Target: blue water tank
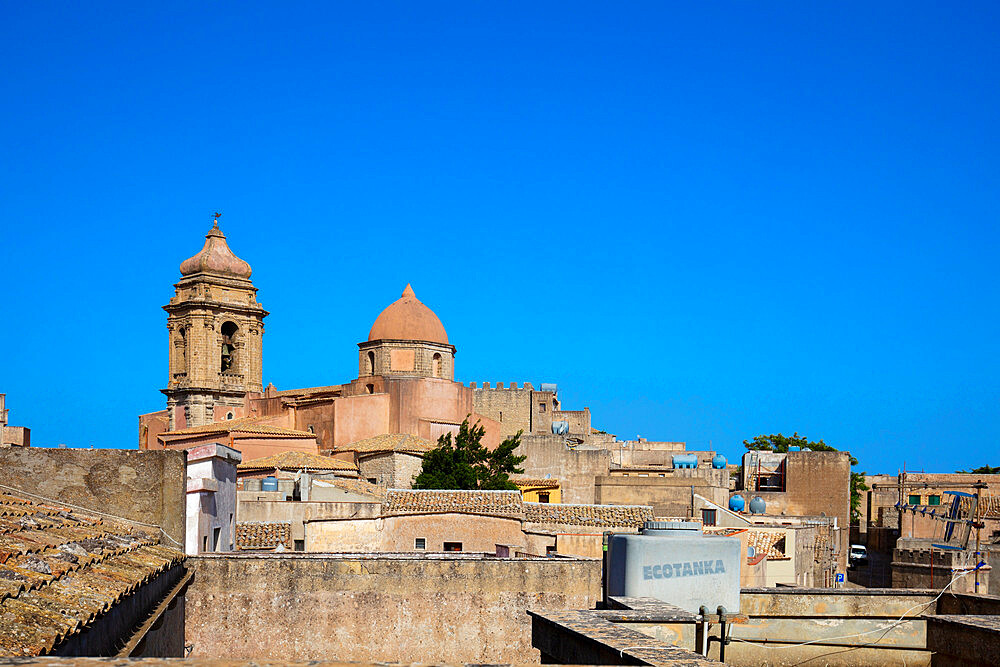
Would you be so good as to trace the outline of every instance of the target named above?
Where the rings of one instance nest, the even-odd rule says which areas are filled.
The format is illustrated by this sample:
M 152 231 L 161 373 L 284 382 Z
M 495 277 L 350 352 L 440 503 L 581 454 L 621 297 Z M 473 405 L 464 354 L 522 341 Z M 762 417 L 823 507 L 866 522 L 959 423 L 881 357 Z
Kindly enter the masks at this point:
M 745 507 L 745 499 L 739 495 L 735 495 L 730 498 L 729 503 L 729 510 L 736 512 L 742 512 Z
M 672 456 L 673 468 L 684 468 L 693 469 L 698 467 L 698 457 L 694 454 L 680 454 Z
M 727 461 L 726 457 L 720 454 L 718 454 L 712 458 L 712 468 L 717 469 L 725 469 L 727 465 Z
M 262 480 L 261 485 L 261 491 L 278 491 L 278 482 L 276 477 L 272 476 L 267 476 Z
M 790 451 L 795 452 L 800 451 L 800 447 L 798 446 L 789 446 L 788 451 Z
M 764 500 L 759 496 L 754 496 L 750 501 L 749 506 L 749 510 L 751 514 L 764 514 L 766 508 L 766 504 Z
M 551 429 L 553 434 L 562 435 L 566 435 L 569 431 L 569 425 L 567 421 L 553 421 L 551 425 Z

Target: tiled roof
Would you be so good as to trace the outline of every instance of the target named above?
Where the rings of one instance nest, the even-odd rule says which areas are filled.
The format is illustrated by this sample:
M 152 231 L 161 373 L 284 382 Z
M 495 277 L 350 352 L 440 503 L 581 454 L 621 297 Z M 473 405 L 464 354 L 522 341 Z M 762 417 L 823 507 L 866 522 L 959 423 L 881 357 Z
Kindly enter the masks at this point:
M 291 471 L 306 470 L 342 470 L 357 471 L 357 467 L 354 463 L 331 457 L 317 454 L 299 451 L 284 451 L 273 455 L 240 463 L 236 468 L 240 472 L 277 469 Z
M 383 510 L 384 516 L 414 513 L 425 513 L 452 512 L 516 517 L 520 519 L 523 515 L 522 497 L 520 491 L 425 490 L 410 490 L 388 489 Z
M 408 434 L 383 434 L 377 436 L 338 447 L 334 451 L 354 451 L 360 453 L 396 451 L 419 453 L 424 453 L 435 448 L 438 443 Z
M 151 579 L 185 559 L 183 552 L 158 544 L 158 537 L 123 524 L 111 523 L 62 508 L 33 503 L 24 499 L 0 493 L 0 656 L 35 656 L 48 653 L 64 640 L 86 629 L 92 621 Z
M 236 550 L 258 550 L 273 549 L 282 544 L 286 549 L 291 549 L 291 522 L 237 522 L 236 527 Z
M 553 479 L 539 479 L 517 478 L 512 478 L 511 480 L 519 489 L 530 488 L 559 488 L 560 485 L 559 480 Z
M 980 499 L 980 517 L 995 519 L 1000 518 L 1000 496 L 982 496 Z
M 748 544 L 754 548 L 756 557 L 763 554 L 770 560 L 783 560 L 789 558 L 776 545 L 786 537 L 784 531 L 766 531 L 750 529 L 748 539 Z
M 247 417 L 228 420 L 162 433 L 159 437 L 166 437 L 190 435 L 207 434 L 247 433 L 249 434 L 291 437 L 302 437 L 315 438 L 314 434 L 307 431 L 301 431 L 259 423 L 261 418 Z
M 627 527 L 640 526 L 647 520 L 653 519 L 653 511 L 651 506 L 625 505 L 598 505 L 524 502 L 525 521 L 547 524 L 562 524 L 601 527 Z

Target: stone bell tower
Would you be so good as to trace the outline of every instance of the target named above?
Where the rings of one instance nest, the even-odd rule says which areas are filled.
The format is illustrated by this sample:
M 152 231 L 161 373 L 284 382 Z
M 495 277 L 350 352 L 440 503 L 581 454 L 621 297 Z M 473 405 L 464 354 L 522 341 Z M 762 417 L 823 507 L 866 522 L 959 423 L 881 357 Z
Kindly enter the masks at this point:
M 262 352 L 263 320 L 268 314 L 256 300 L 256 289 L 250 280 L 251 266 L 231 253 L 216 217 L 215 223 L 207 235 L 203 250 L 180 265 L 181 279 L 175 286 L 176 294 L 163 309 L 168 313 L 167 324 L 169 335 L 169 381 L 166 389 L 169 430 L 175 430 L 211 423 L 239 415 L 248 392 L 262 392 Z

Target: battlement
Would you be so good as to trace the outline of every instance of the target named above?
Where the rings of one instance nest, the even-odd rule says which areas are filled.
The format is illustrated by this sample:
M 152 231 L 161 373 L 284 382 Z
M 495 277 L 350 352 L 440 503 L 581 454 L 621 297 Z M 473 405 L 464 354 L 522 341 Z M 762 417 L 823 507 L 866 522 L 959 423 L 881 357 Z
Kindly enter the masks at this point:
M 492 387 L 490 382 L 483 382 L 481 386 L 478 386 L 476 382 L 470 382 L 468 386 L 472 389 L 512 390 L 525 390 L 534 391 L 533 384 L 525 381 L 520 389 L 517 382 L 510 382 L 506 388 L 503 382 L 497 382 Z

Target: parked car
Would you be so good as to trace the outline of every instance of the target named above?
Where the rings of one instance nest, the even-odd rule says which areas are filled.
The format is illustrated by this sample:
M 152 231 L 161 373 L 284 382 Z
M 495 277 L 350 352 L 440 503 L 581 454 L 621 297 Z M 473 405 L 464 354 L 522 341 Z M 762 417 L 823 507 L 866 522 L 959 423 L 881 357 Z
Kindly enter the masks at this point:
M 868 555 L 866 547 L 864 545 L 852 544 L 850 546 L 849 559 L 849 565 L 853 567 L 868 564 Z

